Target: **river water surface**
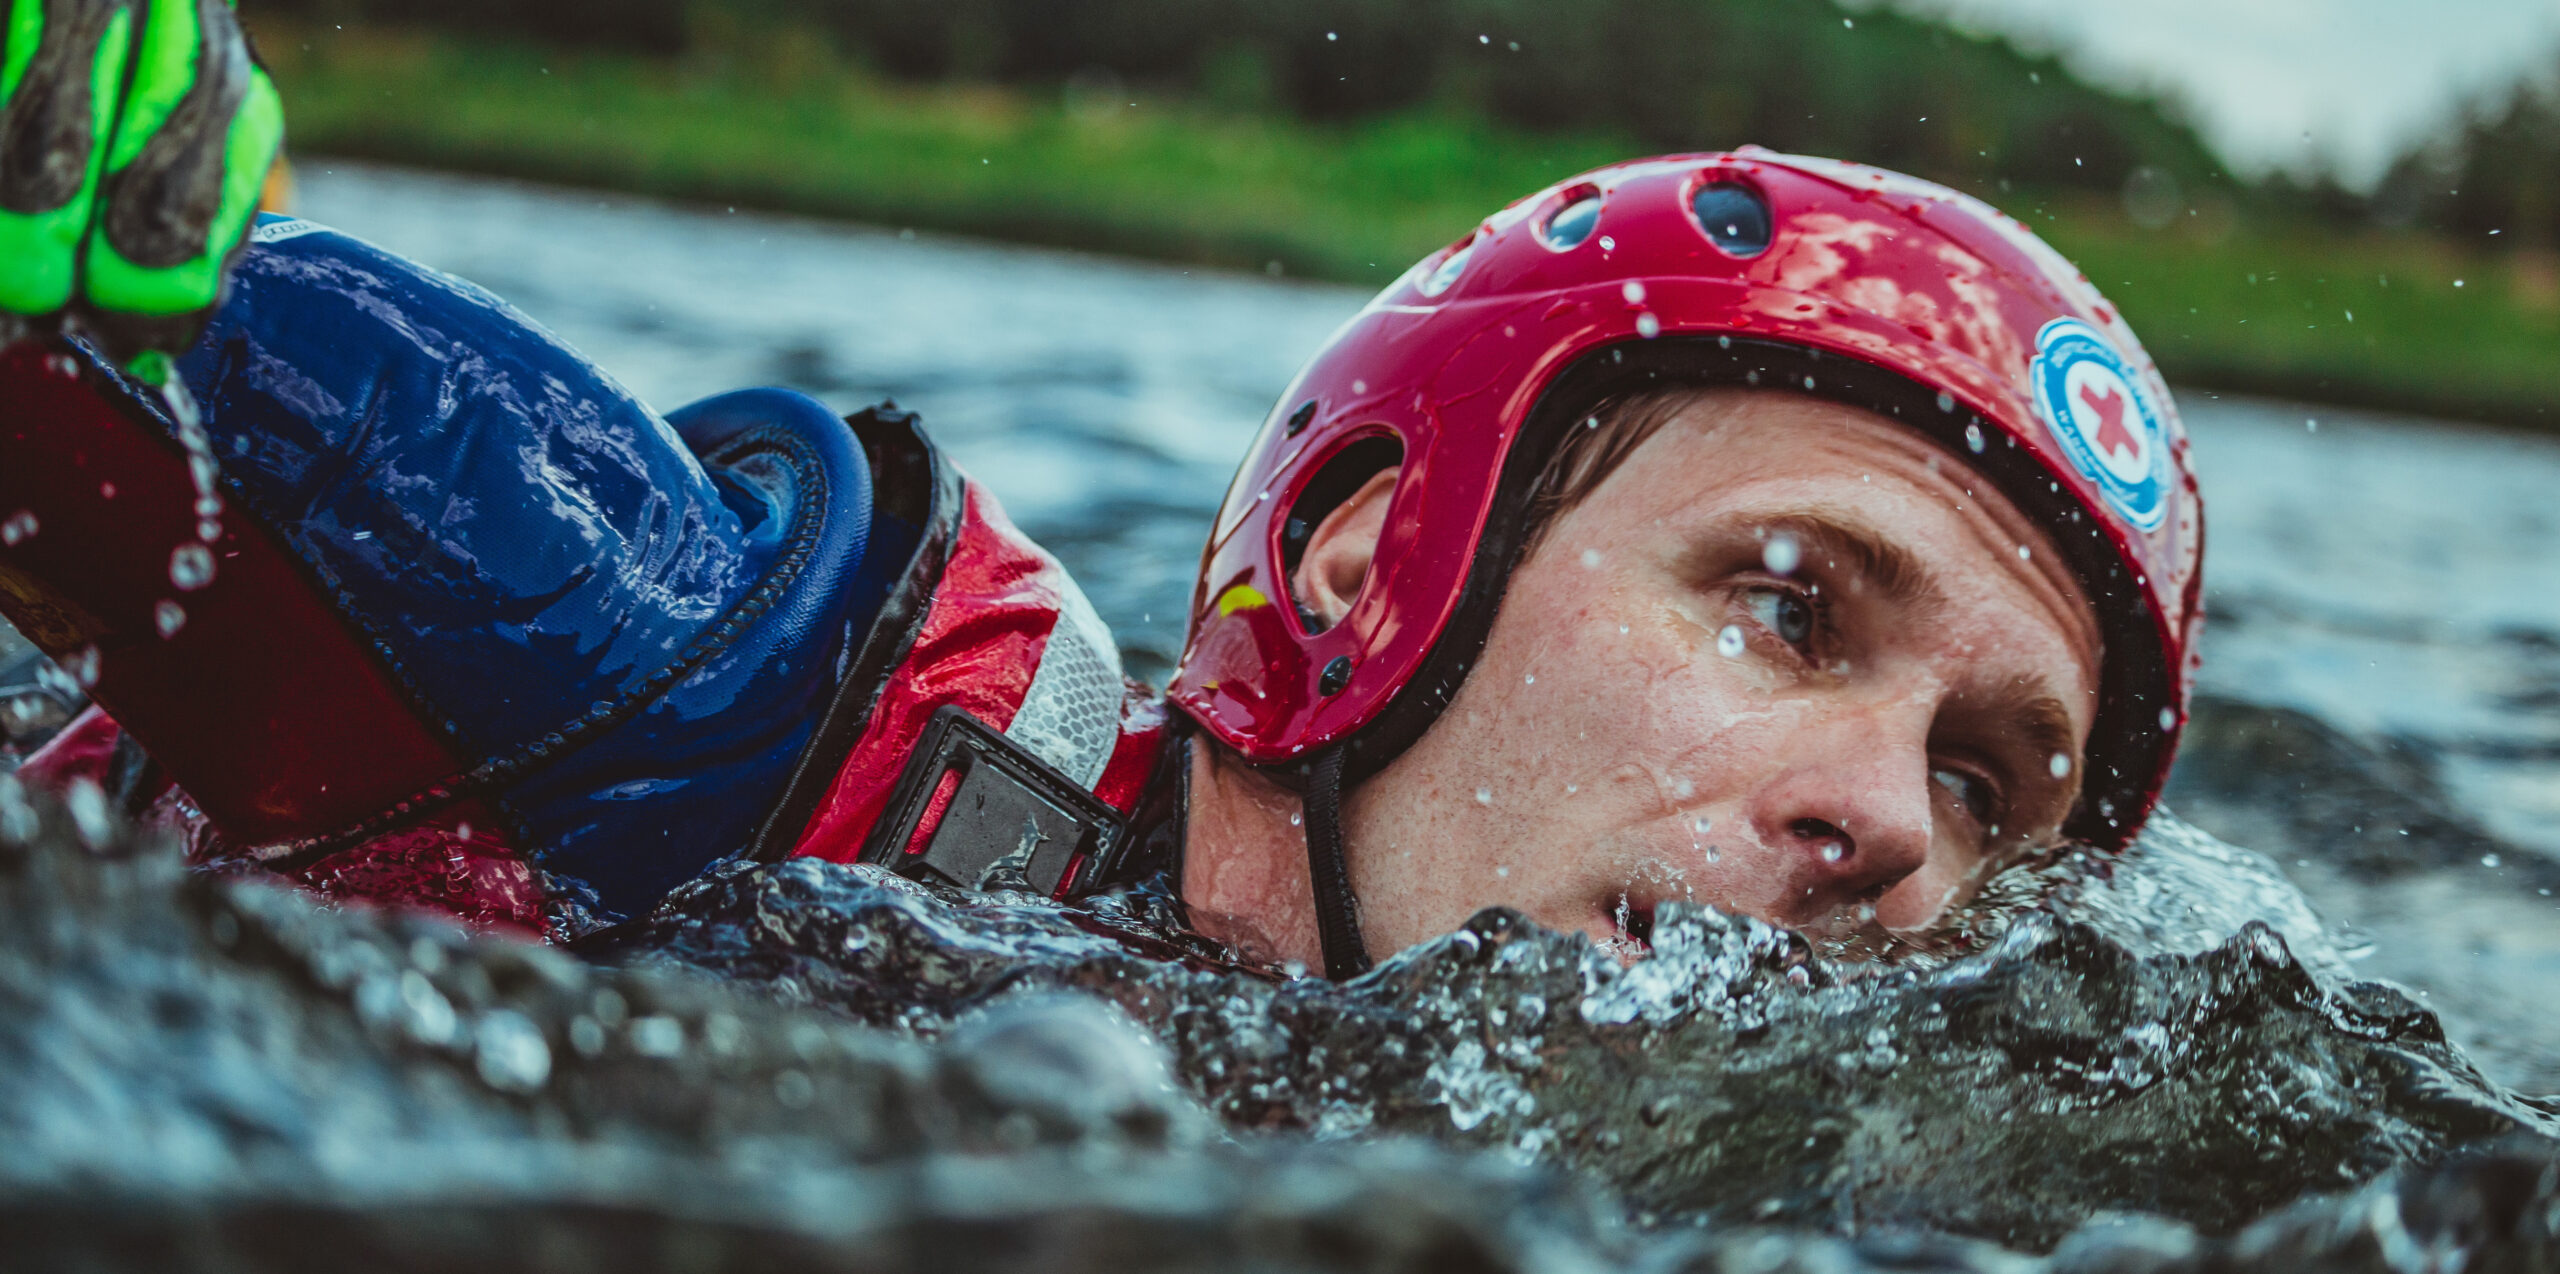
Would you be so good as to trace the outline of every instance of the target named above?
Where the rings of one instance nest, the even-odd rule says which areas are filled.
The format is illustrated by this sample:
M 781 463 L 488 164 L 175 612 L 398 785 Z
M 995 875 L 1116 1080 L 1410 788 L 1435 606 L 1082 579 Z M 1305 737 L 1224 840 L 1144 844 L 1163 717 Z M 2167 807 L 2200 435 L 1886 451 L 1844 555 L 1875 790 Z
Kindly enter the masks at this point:
M 1039 1084 L 1125 1086 L 1126 1039 L 1090 1025 L 970 1026 L 988 999 L 1046 990 L 1098 992 L 1164 1044 L 1183 1086 L 1234 1126 L 1420 1133 L 1587 1168 L 1650 1219 L 1757 1219 L 1847 1233 L 1878 1217 L 2041 1248 L 2093 1214 L 2139 1207 L 2222 1232 L 2305 1189 L 2332 1189 L 2502 1129 L 2555 1129 L 2553 1110 L 2511 1096 L 2560 1091 L 2560 442 L 2441 423 L 2185 392 L 2210 518 L 2205 696 L 2169 799 L 2193 824 L 2267 856 L 2234 852 L 2167 819 L 2125 869 L 2070 883 L 2065 903 L 1967 964 L 1882 977 L 1810 966 L 1780 933 L 1707 915 L 1674 921 L 1656 959 L 1623 971 L 1561 937 L 1486 918 L 1352 990 L 1150 969 L 1065 916 L 925 897 L 895 882 L 807 862 L 706 881 L 618 940 L 621 959 L 701 969 L 858 1022 L 941 1042 L 930 1056 L 860 1036 L 854 1062 L 814 1062 L 817 1034 L 681 994 L 210 885 L 186 885 L 170 921 L 165 880 L 0 856 L 0 909 L 14 908 L 0 981 L 9 1027 L 37 1048 L 0 1051 L 0 1127 L 54 1138 L 0 1180 L 277 1181 L 289 1193 L 363 1180 L 383 1146 L 420 1145 L 457 1166 L 397 1180 L 429 1192 L 512 1163 L 540 1189 L 611 1193 L 582 1155 L 700 1140 L 688 1163 L 753 1161 L 732 1132 L 808 1107 L 811 1083 L 923 1084 L 958 1113 L 918 1135 L 927 1148 L 1045 1136 Z M 1074 570 L 1144 676 L 1168 669 L 1201 537 L 1241 449 L 1299 360 L 1365 299 L 1341 288 L 366 166 L 313 163 L 296 211 L 491 287 L 664 408 L 746 384 L 793 384 L 845 410 L 894 396 Z M 1500 1172 L 1372 1152 L 1341 1166 L 1362 1190 L 1442 1171 L 1468 1207 L 1505 1216 Z M 1300 1161 L 1247 1157 L 1171 1174 L 1149 1204 L 1235 1218 L 1194 1197 Z M 1076 1106 L 1122 1141 L 1196 1143 L 1191 1107 L 1140 1094 L 1133 1114 Z M 196 1127 L 149 1105 L 160 1094 L 212 1130 L 192 1160 L 101 1129 Z M 384 1068 L 349 1032 L 461 1066 L 466 1081 L 402 1079 Z M 232 1057 L 248 1039 L 269 1061 L 168 1077 L 173 1047 Z M 347 1091 L 370 1120 L 417 1108 L 413 1129 L 343 1141 Z M 895 1121 L 818 1138 L 872 1164 Z M 1044 1185 L 1008 1196 L 1059 1209 L 1134 1206 Z M 956 1215 L 922 1194 L 881 1214 L 909 1227 Z M 25 842 L 36 823 L 0 790 L 0 842 Z M 1578 1241 L 1580 1222 L 1524 1213 L 1505 1224 Z M 316 1178 L 261 1142 L 322 1146 Z M 2435 1020 L 2496 1084 L 2483 1084 L 2433 1036 Z M 94 936 L 35 920 L 85 907 Z M 663 1064 L 684 1073 L 639 1084 L 616 1069 Z M 586 1151 L 558 1141 L 563 1126 L 591 1128 Z M 2397 980 L 2413 1000 L 2353 980 Z

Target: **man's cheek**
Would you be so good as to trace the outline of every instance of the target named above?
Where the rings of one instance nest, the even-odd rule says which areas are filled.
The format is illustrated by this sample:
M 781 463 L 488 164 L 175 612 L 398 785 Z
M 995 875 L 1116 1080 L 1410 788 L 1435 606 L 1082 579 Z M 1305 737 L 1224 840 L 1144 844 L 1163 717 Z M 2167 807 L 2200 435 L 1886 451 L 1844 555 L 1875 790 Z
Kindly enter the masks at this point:
M 1712 682 L 1665 688 L 1646 705 L 1648 733 L 1661 744 L 1662 772 L 1668 794 L 1683 801 L 1699 798 L 1738 802 L 1785 763 L 1788 741 L 1800 735 L 1813 721 L 1812 705 L 1803 700 L 1771 696 L 1752 689 Z
M 1966 863 L 1953 860 L 1934 851 L 1928 864 L 1887 892 L 1877 903 L 1877 920 L 1889 929 L 1905 930 L 1923 927 L 1935 921 L 1948 907 L 1960 904 L 1977 883 L 1968 875 Z

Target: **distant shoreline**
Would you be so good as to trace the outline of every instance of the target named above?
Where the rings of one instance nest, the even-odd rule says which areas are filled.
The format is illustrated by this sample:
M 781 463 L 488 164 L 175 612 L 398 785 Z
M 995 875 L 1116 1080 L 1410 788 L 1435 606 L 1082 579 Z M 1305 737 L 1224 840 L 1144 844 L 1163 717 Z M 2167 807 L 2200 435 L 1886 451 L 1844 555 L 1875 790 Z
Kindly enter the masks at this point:
M 649 59 L 407 33 L 308 31 L 264 23 L 260 42 L 286 94 L 290 147 L 308 160 L 333 155 L 1374 286 L 1519 194 L 1639 148 L 1611 137 L 1522 134 L 1443 114 L 1412 114 L 1329 128 L 1166 103 L 1064 102 L 989 87 L 898 87 L 833 65 L 716 73 Z M 2081 265 L 2124 313 L 2177 384 L 2560 431 L 2560 269 L 2544 258 L 2464 249 L 2421 235 L 2237 223 L 2227 210 L 2205 209 L 2162 230 L 2138 229 L 2113 202 L 2081 194 L 2050 203 L 2021 192 L 1997 200 Z

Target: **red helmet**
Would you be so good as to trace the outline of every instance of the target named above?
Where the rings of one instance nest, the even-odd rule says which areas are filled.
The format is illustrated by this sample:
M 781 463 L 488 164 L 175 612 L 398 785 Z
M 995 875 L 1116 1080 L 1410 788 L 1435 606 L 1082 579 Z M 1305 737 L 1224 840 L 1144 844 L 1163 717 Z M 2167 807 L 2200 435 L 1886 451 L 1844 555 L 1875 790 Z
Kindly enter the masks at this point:
M 1450 701 L 1482 647 L 1526 532 L 1527 497 L 1559 438 L 1607 396 L 1662 383 L 1779 385 L 1904 420 L 1987 477 L 2053 537 L 2097 607 L 2106 650 L 2081 802 L 2066 831 L 2103 847 L 2128 842 L 2158 796 L 2183 718 L 2197 633 L 2201 514 L 2183 427 L 2151 359 L 2088 280 L 2018 222 L 1957 191 L 1878 169 L 1746 149 L 1633 161 L 1577 176 L 1515 203 L 1410 270 L 1335 334 L 1292 383 L 1241 465 L 1205 551 L 1173 700 L 1219 742 L 1287 779 L 1315 773 L 1324 757 L 1346 782 L 1376 771 L 1421 735 Z M 1339 624 L 1313 632 L 1290 601 L 1288 573 L 1311 522 L 1384 462 L 1403 465 L 1367 585 Z

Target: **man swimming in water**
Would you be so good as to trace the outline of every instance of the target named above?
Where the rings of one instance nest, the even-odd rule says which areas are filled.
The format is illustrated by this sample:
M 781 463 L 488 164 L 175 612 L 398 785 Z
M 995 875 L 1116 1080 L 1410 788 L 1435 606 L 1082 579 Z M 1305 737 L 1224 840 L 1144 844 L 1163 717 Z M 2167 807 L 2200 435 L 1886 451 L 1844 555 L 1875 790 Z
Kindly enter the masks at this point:
M 1413 267 L 1321 348 L 1272 409 L 1214 523 L 1169 693 L 1124 682 L 1114 644 L 1068 576 L 893 407 L 845 419 L 786 389 L 733 392 L 660 417 L 488 293 L 315 225 L 250 214 L 281 118 L 224 6 L 152 6 L 136 34 L 125 2 L 44 0 L 44 22 L 11 27 L 0 178 L 0 303 L 19 325 L 0 366 L 0 612 L 87 683 L 100 707 L 25 767 L 186 826 L 199 859 L 278 872 L 314 888 L 570 936 L 632 915 L 719 862 L 804 855 L 1068 897 L 1155 880 L 1204 932 L 1255 958 L 1352 974 L 1493 904 L 1633 947 L 1660 901 L 1685 898 L 1827 932 L 1925 930 L 1997 867 L 2070 841 L 2121 847 L 2151 809 L 2181 725 L 2195 633 L 2200 512 L 2168 391 L 2111 306 L 2025 228 L 1964 195 L 1883 171 L 1750 149 L 1616 164 L 1525 197 Z

